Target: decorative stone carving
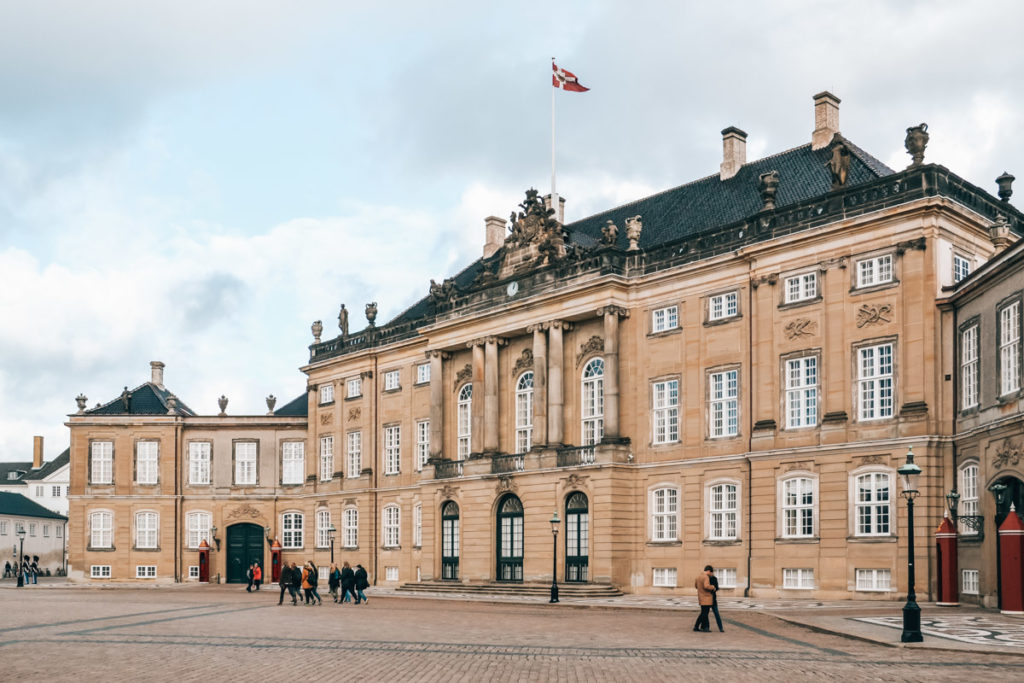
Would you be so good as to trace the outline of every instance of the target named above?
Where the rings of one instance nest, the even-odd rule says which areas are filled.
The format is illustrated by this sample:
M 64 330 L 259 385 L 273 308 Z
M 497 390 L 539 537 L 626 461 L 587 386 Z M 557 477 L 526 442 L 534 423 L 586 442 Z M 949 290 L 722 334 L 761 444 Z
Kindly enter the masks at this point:
M 438 492 L 443 499 L 450 499 L 455 498 L 458 494 L 459 488 L 446 483 Z
M 83 414 L 85 411 L 88 399 L 84 393 L 80 393 L 75 399 L 78 407 L 78 414 Z
M 218 403 L 220 410 L 219 416 L 223 417 L 226 416 L 226 408 L 228 404 L 228 398 L 224 395 L 218 398 Z
M 348 414 L 347 421 L 355 421 L 359 419 L 361 415 L 361 407 L 354 407 L 349 409 Z
M 831 150 L 831 156 L 827 166 L 830 172 L 832 181 L 831 189 L 834 190 L 841 188 L 846 184 L 849 171 L 851 153 L 843 138 L 837 133 L 833 139 Z
M 498 494 L 509 492 L 517 492 L 518 487 L 511 475 L 501 475 L 498 480 L 495 489 Z
M 593 335 L 585 343 L 581 344 L 579 353 L 577 354 L 576 365 L 579 366 L 583 359 L 587 356 L 596 353 L 602 353 L 604 350 L 604 341 L 602 337 L 597 335 Z
M 168 394 L 167 398 L 167 402 L 168 410 L 167 414 L 171 415 L 176 414 L 177 403 L 178 401 L 177 397 L 173 394 Z
M 792 340 L 807 336 L 813 336 L 815 333 L 816 323 L 812 320 L 804 318 L 799 318 L 786 324 L 784 328 L 784 333 L 788 340 Z
M 643 227 L 641 214 L 625 219 L 626 225 L 626 236 L 629 242 L 628 251 L 637 251 L 639 248 L 638 243 L 641 236 Z
M 267 415 L 273 415 L 277 399 L 272 393 L 266 397 L 266 402 L 268 409 Z
M 429 295 L 432 303 L 439 304 L 451 303 L 459 293 L 454 278 L 448 278 L 439 283 L 432 279 L 430 284 Z
M 763 204 L 763 210 L 769 211 L 775 209 L 775 196 L 777 192 L 780 181 L 779 171 L 773 170 L 759 175 L 759 191 Z
M 1007 248 L 1011 243 L 1011 228 L 1008 220 L 1006 216 L 1002 214 L 998 214 L 995 222 L 989 228 L 989 235 L 994 247 L 1000 250 Z
M 888 465 L 888 458 L 889 457 L 877 454 L 864 456 L 861 460 L 861 465 Z
M 314 343 L 320 343 L 323 330 L 322 320 L 315 320 L 311 326 L 311 331 L 313 335 L 314 339 Z
M 368 323 L 370 327 L 375 327 L 375 321 L 377 316 L 378 310 L 376 302 L 371 302 L 366 304 L 365 309 L 365 315 L 367 319 Z
M 321 426 L 326 426 L 333 423 L 333 413 L 331 412 L 320 413 L 320 418 L 319 418 Z
M 618 232 L 619 230 L 612 220 L 607 220 L 605 225 L 602 229 L 602 233 L 601 244 L 605 246 L 613 246 L 616 244 Z
M 907 132 L 905 140 L 905 147 L 908 153 L 912 158 L 912 162 L 910 166 L 914 167 L 922 165 L 926 147 L 929 140 L 928 127 L 926 123 L 922 123 L 917 126 L 907 128 Z
M 924 251 L 927 247 L 927 243 L 926 238 L 920 237 L 913 240 L 904 241 L 897 243 L 897 249 L 896 250 L 897 254 L 901 255 L 907 251 L 912 249 Z
M 857 311 L 857 320 L 856 324 L 859 329 L 868 325 L 882 324 L 891 322 L 892 306 L 888 304 L 876 305 L 863 304 Z
M 786 466 L 784 471 L 788 473 L 794 471 L 813 471 L 813 462 L 806 461 L 804 462 L 798 462 L 790 463 Z
M 761 284 L 767 284 L 774 286 L 778 281 L 778 274 L 776 273 L 766 275 L 752 278 L 750 281 L 751 287 L 756 290 Z
M 227 516 L 228 519 L 240 519 L 242 518 L 257 519 L 263 516 L 261 512 L 250 504 L 244 504 L 233 509 Z
M 1013 193 L 1012 184 L 1016 177 L 1004 171 L 1000 176 L 995 179 L 998 187 L 998 195 L 1003 202 L 1008 202 Z
M 1005 439 L 992 460 L 992 465 L 994 469 L 1000 469 L 1009 466 L 1017 466 L 1021 460 L 1022 452 L 1022 447 L 1018 441 L 1011 439 Z
M 464 367 L 456 372 L 454 385 L 454 390 L 456 390 L 464 383 L 472 379 L 472 366 L 468 362 Z
M 549 233 L 556 233 L 561 237 L 561 229 L 554 217 L 554 208 L 546 208 L 536 189 L 530 188 L 525 193 L 525 199 L 518 207 L 522 210 L 517 215 L 514 210 L 510 217 L 510 234 L 506 240 L 514 245 L 520 245 L 532 243 L 540 243 Z
M 532 349 L 528 348 L 524 348 L 520 356 L 515 362 L 512 373 L 513 377 L 517 377 L 522 372 L 528 369 L 532 369 L 534 365 L 534 358 Z
M 601 307 L 596 310 L 596 314 L 599 318 L 609 314 L 616 315 L 621 318 L 629 318 L 629 310 L 623 307 L 615 305 L 609 305 L 607 306 Z
M 127 388 L 127 386 L 125 386 L 120 396 L 120 400 L 122 401 L 124 411 L 127 412 L 129 411 L 130 407 L 131 394 Z
M 349 314 L 344 303 L 341 303 L 338 318 L 338 323 L 339 329 L 343 338 L 348 336 L 349 332 Z
M 572 473 L 564 479 L 566 489 L 577 489 L 582 488 L 589 476 L 582 476 L 576 473 Z

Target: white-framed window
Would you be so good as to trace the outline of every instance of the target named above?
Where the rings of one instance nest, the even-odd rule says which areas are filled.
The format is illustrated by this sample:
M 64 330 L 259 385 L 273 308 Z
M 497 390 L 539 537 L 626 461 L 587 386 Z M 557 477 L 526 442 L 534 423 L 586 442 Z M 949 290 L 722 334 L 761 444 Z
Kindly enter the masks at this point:
M 90 483 L 96 485 L 108 485 L 113 483 L 112 474 L 113 441 L 95 441 L 90 444 L 91 456 L 90 454 L 91 464 Z
M 37 485 L 34 487 L 35 497 L 40 498 L 44 497 L 44 485 Z
M 999 314 L 999 335 L 1000 393 L 1003 395 L 1017 391 L 1020 387 L 1020 302 L 1016 301 L 1000 309 Z
M 892 476 L 886 472 L 869 472 L 855 476 L 855 536 L 884 536 L 890 534 Z
M 785 363 L 786 408 L 786 427 L 792 429 L 816 426 L 818 415 L 818 358 L 815 354 L 803 357 L 788 359 Z
M 42 527 L 42 534 L 44 538 L 48 538 L 50 535 L 50 525 L 48 524 L 43 524 Z
M 317 568 L 318 578 L 321 583 L 328 581 L 330 568 L 322 565 Z
M 792 276 L 785 279 L 784 288 L 784 302 L 788 304 L 813 299 L 817 297 L 817 273 L 812 271 L 807 273 Z
M 430 368 L 430 363 L 424 363 L 417 366 L 416 375 L 416 383 L 419 384 L 429 383 L 431 381 Z
M 716 568 L 715 575 L 719 581 L 719 589 L 736 588 L 737 572 L 735 568 Z
M 385 569 L 385 580 L 388 581 L 397 582 L 399 579 L 399 568 L 396 566 L 386 566 Z
M 334 469 L 334 436 L 323 436 L 320 440 L 319 477 L 321 481 L 328 481 L 333 477 Z
M 210 512 L 200 511 L 194 511 L 186 514 L 186 535 L 187 547 L 191 549 L 198 549 L 203 541 L 210 543 L 210 531 L 212 524 L 212 518 Z
M 240 441 L 234 443 L 235 465 L 235 485 L 247 485 L 251 486 L 257 484 L 257 443 L 254 441 Z
M 391 504 L 383 507 L 383 546 L 389 548 L 394 548 L 399 546 L 400 532 L 400 510 L 398 505 Z
M 721 372 L 711 373 L 709 377 L 709 395 L 710 399 L 709 422 L 709 434 L 713 438 L 736 436 L 738 432 L 738 396 L 739 392 L 738 381 L 738 370 L 730 370 Z
M 200 578 L 199 569 L 199 565 L 188 565 L 188 578 L 191 580 L 197 580 Z
M 355 478 L 360 476 L 362 468 L 361 463 L 361 431 L 348 432 L 347 439 L 347 478 Z
M 346 381 L 346 398 L 353 398 L 361 396 L 361 377 L 355 377 Z
M 678 328 L 678 306 L 675 305 L 657 309 L 652 312 L 652 333 L 658 333 Z
M 212 446 L 210 442 L 189 442 L 188 446 L 189 468 L 189 485 L 208 485 L 211 483 L 210 479 Z
M 56 486 L 51 486 L 51 497 L 61 497 L 62 491 L 62 487 L 58 485 L 54 485 Z
M 814 570 L 809 568 L 785 568 L 783 571 L 783 588 L 790 589 L 814 589 Z
M 953 275 L 954 283 L 957 283 L 966 278 L 971 273 L 971 261 L 965 257 L 957 253 L 953 253 Z
M 392 370 L 384 373 L 384 387 L 385 391 L 397 390 L 400 389 L 400 370 Z
M 894 399 L 893 388 L 893 343 L 886 343 L 857 349 L 858 366 L 858 401 L 859 419 L 863 421 L 889 418 L 893 416 Z
M 712 540 L 735 540 L 738 535 L 738 485 L 730 483 L 719 483 L 711 486 L 709 490 L 709 526 L 708 537 Z
M 856 261 L 856 275 L 858 288 L 868 287 L 893 281 L 893 258 L 892 253 Z
M 320 386 L 319 404 L 322 405 L 332 403 L 334 402 L 334 384 L 331 382 Z
M 651 535 L 652 541 L 659 542 L 678 541 L 679 492 L 677 488 L 664 487 L 655 489 L 651 493 L 651 508 L 652 528 Z
M 464 460 L 469 457 L 471 446 L 472 414 L 472 399 L 473 387 L 472 383 L 467 383 L 460 388 L 457 398 L 457 448 L 459 460 Z
M 708 320 L 713 321 L 729 318 L 738 315 L 738 291 L 734 291 L 710 297 L 708 303 Z
M 966 410 L 979 404 L 979 326 L 974 324 L 961 331 L 961 409 Z
M 977 463 L 971 462 L 962 466 L 959 470 L 958 492 L 960 496 L 958 512 L 960 516 L 978 516 L 979 496 L 978 483 L 979 467 Z M 963 535 L 976 535 L 979 531 L 961 522 L 959 532 Z
M 781 506 L 783 515 L 782 524 L 782 537 L 787 538 L 807 538 L 815 536 L 815 482 L 811 477 L 798 476 L 785 479 L 781 482 L 782 490 Z
M 679 408 L 679 380 L 673 379 L 654 383 L 652 388 L 653 394 L 652 400 L 653 408 L 653 443 L 658 444 L 673 443 L 679 441 L 679 428 L 678 424 Z
M 316 548 L 329 548 L 331 544 L 330 534 L 331 520 L 330 510 L 327 508 L 319 508 L 316 513 Z
M 288 549 L 299 549 L 303 547 L 303 530 L 304 518 L 302 513 L 296 512 L 287 512 L 282 515 L 282 547 Z
M 422 504 L 416 504 L 413 509 L 413 547 L 422 547 Z
M 113 514 L 109 511 L 94 511 L 89 515 L 90 523 L 90 548 L 112 548 L 112 524 Z
M 400 473 L 401 425 L 384 426 L 384 452 L 385 464 L 384 473 L 387 475 L 396 474 Z
M 656 567 L 652 569 L 652 585 L 656 587 L 669 587 L 673 588 L 677 586 L 677 568 L 660 568 Z
M 591 445 L 599 443 L 603 438 L 604 389 L 603 385 L 604 369 L 604 359 L 599 357 L 590 359 L 585 366 L 582 374 L 581 401 L 582 445 Z
M 99 578 L 111 578 L 111 565 L 91 565 L 90 570 L 90 578 L 96 579 Z
M 887 569 L 855 569 L 856 583 L 856 591 L 887 592 L 891 590 L 891 570 Z
M 976 595 L 979 593 L 979 570 L 975 569 L 963 569 L 961 575 L 961 591 L 963 594 Z
M 516 453 L 525 453 L 529 451 L 532 445 L 533 404 L 534 388 L 534 374 L 531 370 L 521 374 L 517 381 L 515 396 L 516 442 Z
M 152 579 L 156 578 L 156 565 L 136 565 L 136 578 L 143 579 Z
M 416 422 L 416 467 L 417 471 L 421 470 L 423 466 L 427 464 L 430 456 L 430 420 L 420 420 Z
M 343 513 L 343 532 L 342 539 L 344 548 L 354 548 L 358 547 L 358 533 L 359 513 L 357 508 L 353 507 L 347 507 Z
M 157 512 L 147 511 L 142 511 L 135 514 L 135 547 L 141 549 L 156 549 L 158 546 L 159 524 L 159 518 Z
M 141 485 L 155 485 L 158 481 L 158 462 L 159 442 L 155 441 L 140 441 L 136 443 L 136 482 Z
M 29 522 L 29 535 L 34 538 L 37 534 L 37 523 L 33 522 Z
M 305 466 L 304 465 L 304 447 L 305 443 L 301 441 L 288 441 L 282 443 L 282 471 L 281 469 L 282 485 L 298 485 L 303 483 Z
M 59 524 L 55 525 L 55 537 L 58 538 L 62 538 L 63 536 L 63 526 Z
M 8 522 L 5 520 L 0 520 L 0 535 L 8 535 Z

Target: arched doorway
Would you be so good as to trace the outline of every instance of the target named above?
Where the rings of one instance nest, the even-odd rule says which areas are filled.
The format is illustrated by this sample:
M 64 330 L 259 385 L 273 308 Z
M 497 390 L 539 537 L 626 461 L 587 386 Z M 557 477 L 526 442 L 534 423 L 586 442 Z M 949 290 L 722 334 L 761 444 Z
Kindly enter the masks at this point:
M 458 505 L 453 501 L 447 501 L 442 507 L 442 570 L 441 579 L 446 580 L 457 580 L 459 572 L 459 530 L 460 522 Z
M 250 523 L 240 523 L 227 527 L 227 553 L 226 582 L 231 583 L 247 583 L 247 569 L 254 562 L 259 562 L 264 569 L 264 576 L 267 577 L 264 559 L 264 527 Z
M 567 498 L 565 516 L 566 520 L 565 549 L 565 582 L 588 582 L 589 550 L 589 518 L 588 501 L 586 495 L 581 492 L 575 492 Z
M 523 507 L 519 498 L 511 493 L 500 500 L 498 507 L 497 522 L 497 580 L 502 581 L 510 581 L 521 582 L 523 578 L 523 550 L 524 516 Z

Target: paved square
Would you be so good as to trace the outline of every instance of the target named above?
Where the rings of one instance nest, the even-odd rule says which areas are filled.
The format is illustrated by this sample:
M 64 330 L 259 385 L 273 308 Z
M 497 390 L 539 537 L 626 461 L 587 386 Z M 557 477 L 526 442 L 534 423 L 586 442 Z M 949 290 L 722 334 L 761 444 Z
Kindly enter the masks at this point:
M 403 681 L 637 681 L 720 680 L 799 681 L 834 677 L 846 680 L 962 680 L 966 677 L 1024 676 L 1024 657 L 895 649 L 813 632 L 753 609 L 726 613 L 726 633 L 693 633 L 695 613 L 665 610 L 574 607 L 570 605 L 502 604 L 374 596 L 366 606 L 277 606 L 277 590 L 249 594 L 235 586 L 153 588 L 0 590 L 0 609 L 4 630 L 0 639 L 0 664 L 4 680 L 89 681 L 209 681 L 249 679 Z

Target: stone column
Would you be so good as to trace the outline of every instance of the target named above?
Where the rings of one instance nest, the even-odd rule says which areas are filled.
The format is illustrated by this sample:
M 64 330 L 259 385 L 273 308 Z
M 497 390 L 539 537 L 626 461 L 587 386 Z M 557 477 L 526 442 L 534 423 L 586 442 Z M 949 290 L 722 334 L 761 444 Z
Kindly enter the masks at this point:
M 475 340 L 468 345 L 472 348 L 472 391 L 470 452 L 477 455 L 483 451 L 484 427 L 484 388 L 485 358 L 483 340 Z
M 563 392 L 563 330 L 569 329 L 569 324 L 563 321 L 556 320 L 549 323 L 548 354 L 548 443 L 556 445 L 565 443 L 563 416 L 564 397 Z
M 533 403 L 533 422 L 532 441 L 533 445 L 546 445 L 547 441 L 548 414 L 547 397 L 547 346 L 546 331 L 547 325 L 540 323 L 528 327 L 527 331 L 533 333 L 533 368 L 534 380 Z
M 607 306 L 597 310 L 598 315 L 603 316 L 604 332 L 604 437 L 610 439 L 616 439 L 620 436 L 619 431 L 620 418 L 619 401 L 619 318 L 628 316 L 627 310 L 617 306 Z
M 494 337 L 487 337 L 485 341 L 484 394 L 483 393 L 484 414 L 483 451 L 489 453 L 496 453 L 499 449 L 499 421 L 498 398 L 498 339 Z
M 430 458 L 441 458 L 444 452 L 443 444 L 444 422 L 443 361 L 450 357 L 446 352 L 435 350 L 425 352 L 430 361 Z

